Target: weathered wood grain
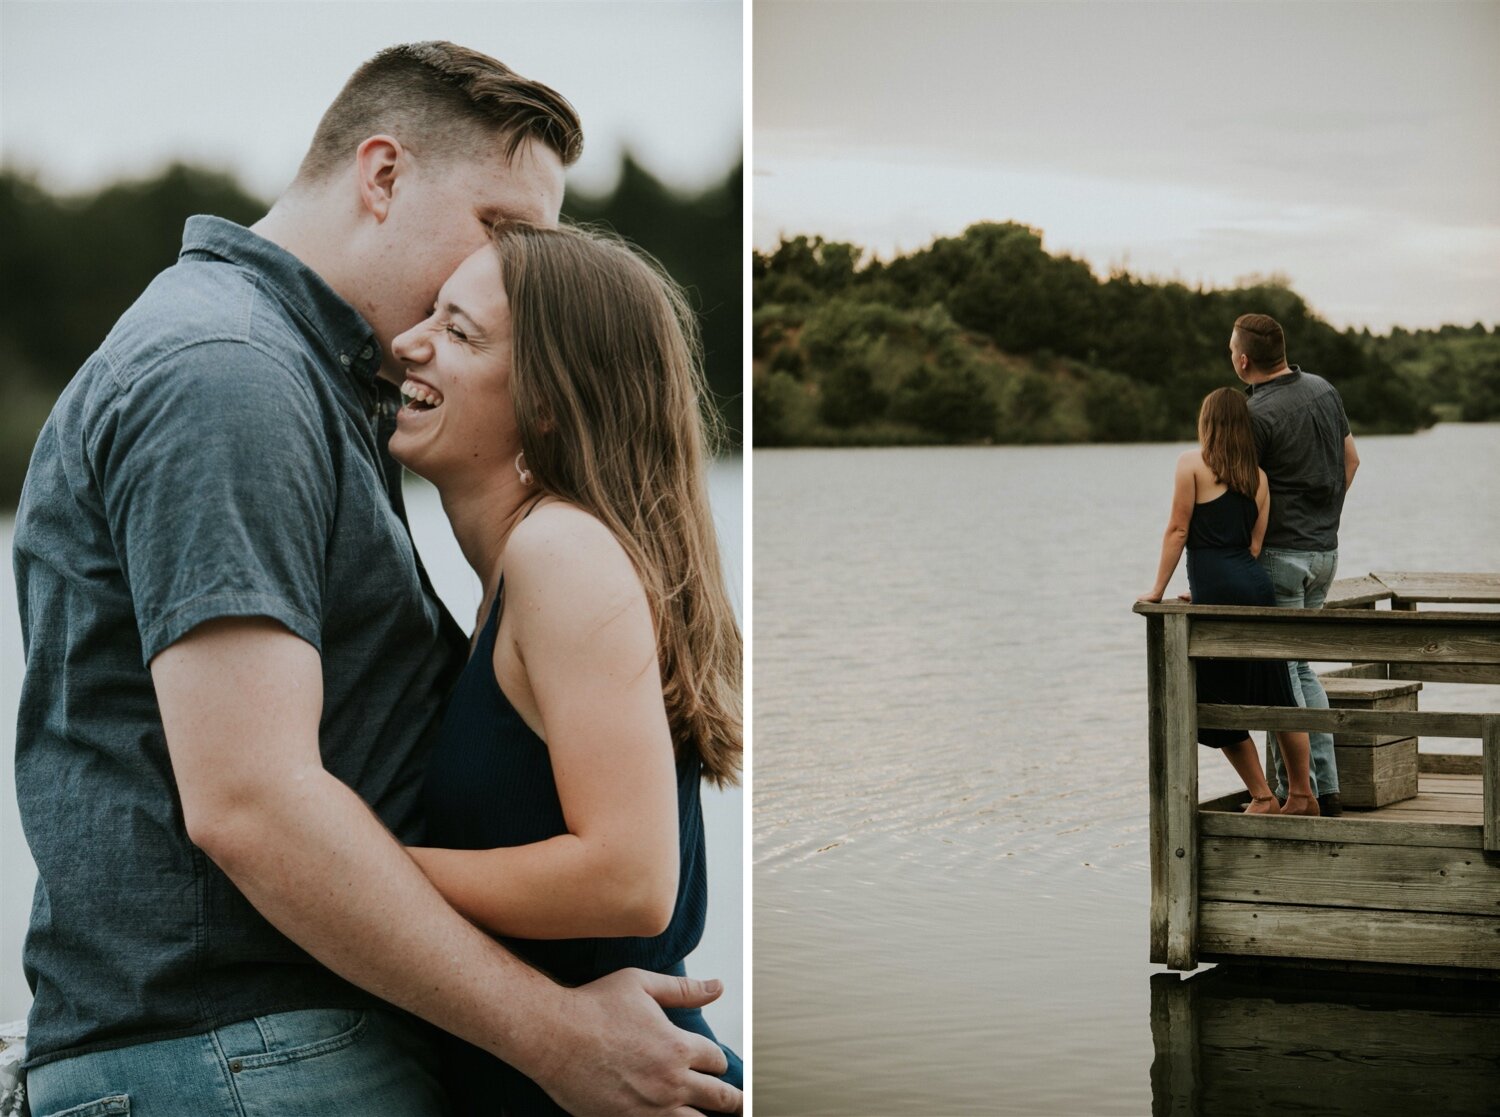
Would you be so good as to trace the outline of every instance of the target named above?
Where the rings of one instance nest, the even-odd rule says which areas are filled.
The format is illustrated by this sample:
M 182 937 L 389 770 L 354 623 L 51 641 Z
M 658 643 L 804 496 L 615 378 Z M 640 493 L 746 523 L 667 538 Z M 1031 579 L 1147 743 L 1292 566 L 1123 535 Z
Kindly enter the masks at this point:
M 1319 674 L 1320 680 L 1326 680 L 1330 678 L 1357 678 L 1384 679 L 1388 677 L 1388 668 L 1386 664 L 1380 663 L 1360 663 L 1341 668 L 1330 669 Z
M 1164 962 L 1170 969 L 1190 970 L 1196 967 L 1197 895 L 1197 747 L 1193 711 L 1196 707 L 1196 682 L 1188 656 L 1189 622 L 1186 616 L 1163 617 L 1159 674 L 1160 707 L 1152 731 L 1153 800 L 1160 808 L 1152 813 L 1152 848 L 1153 882 L 1160 879 L 1165 891 L 1159 906 L 1153 889 L 1153 922 L 1163 921 Z
M 1482 622 L 1449 620 L 1470 614 L 1404 614 L 1387 612 L 1363 613 L 1347 610 L 1338 612 L 1271 611 L 1298 615 L 1294 622 L 1267 616 L 1238 618 L 1194 617 L 1190 655 L 1234 659 L 1285 659 L 1433 663 L 1500 664 L 1500 613 L 1490 615 Z
M 1200 902 L 1214 900 L 1250 903 L 1282 903 L 1362 909 L 1440 912 L 1500 916 L 1500 863 L 1471 848 L 1382 846 L 1336 842 L 1314 842 L 1267 838 L 1219 838 L 1205 838 L 1200 845 Z
M 1500 665 L 1468 665 L 1425 663 L 1406 663 L 1389 666 L 1391 677 L 1405 680 L 1446 683 L 1483 684 L 1500 684 Z
M 1482 771 L 1482 757 L 1472 755 L 1419 752 L 1418 758 L 1420 776 L 1425 777 L 1429 775 L 1480 775 Z
M 1206 953 L 1268 957 L 1326 958 L 1379 963 L 1437 965 L 1490 970 L 1500 969 L 1500 917 L 1396 911 L 1362 911 L 1356 916 L 1338 907 L 1205 901 L 1200 904 L 1200 948 Z
M 1337 734 L 1334 738 L 1335 761 L 1339 777 L 1341 798 L 1345 807 L 1369 809 L 1385 806 L 1417 795 L 1419 778 L 1417 741 L 1413 738 L 1374 738 L 1378 744 L 1345 744 Z
M 1369 607 L 1378 602 L 1389 600 L 1394 596 L 1392 591 L 1377 578 L 1368 575 L 1360 577 L 1338 579 L 1331 584 L 1325 597 L 1324 608 L 1346 608 Z
M 1436 846 L 1482 850 L 1482 819 L 1473 813 L 1451 823 L 1424 819 L 1403 820 L 1393 805 L 1365 817 L 1346 815 L 1335 818 L 1255 816 L 1229 812 L 1202 812 L 1199 817 L 1200 837 L 1273 837 L 1300 840 L 1400 846 Z
M 1416 705 L 1399 705 L 1391 707 L 1377 706 L 1372 704 L 1385 700 L 1401 698 L 1415 698 L 1422 688 L 1420 682 L 1373 677 L 1330 677 L 1325 675 L 1319 677 L 1330 703 L 1335 700 L 1346 702 L 1370 704 L 1369 708 L 1390 708 L 1407 709 L 1416 708 Z
M 1298 625 L 1321 618 L 1353 624 L 1365 624 L 1376 628 L 1394 625 L 1420 625 L 1433 622 L 1456 628 L 1473 627 L 1481 628 L 1492 627 L 1500 622 L 1500 613 L 1492 611 L 1464 610 L 1446 610 L 1428 613 L 1406 614 L 1383 610 L 1339 609 L 1296 610 L 1269 606 L 1202 605 L 1174 600 L 1158 602 L 1135 602 L 1131 611 L 1144 616 L 1184 614 L 1200 619 L 1250 621 L 1265 620 L 1292 625 Z
M 1372 572 L 1370 577 L 1388 589 L 1394 596 L 1410 602 L 1445 603 L 1500 603 L 1500 572 Z
M 1150 804 L 1148 824 L 1148 858 L 1150 878 L 1149 959 L 1152 963 L 1165 965 L 1167 950 L 1167 864 L 1165 823 L 1162 813 L 1166 787 L 1166 713 L 1163 702 L 1163 678 L 1165 671 L 1165 619 L 1160 616 L 1147 616 L 1148 774 L 1148 793 Z
M 1491 715 L 1486 719 L 1482 739 L 1483 761 L 1482 765 L 1484 828 L 1484 848 L 1493 853 L 1500 853 L 1500 716 Z
M 1198 725 L 1207 728 L 1240 728 L 1246 726 L 1270 730 L 1345 731 L 1402 737 L 1413 736 L 1472 738 L 1480 735 L 1486 714 L 1431 711 L 1375 711 L 1344 709 L 1315 709 L 1300 707 L 1271 707 L 1205 703 L 1197 706 Z

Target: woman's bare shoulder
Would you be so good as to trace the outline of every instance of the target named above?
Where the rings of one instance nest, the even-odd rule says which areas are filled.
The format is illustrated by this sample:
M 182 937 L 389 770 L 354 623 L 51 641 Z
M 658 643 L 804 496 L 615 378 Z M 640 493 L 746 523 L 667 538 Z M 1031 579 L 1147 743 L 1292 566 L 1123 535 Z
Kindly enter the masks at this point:
M 587 612 L 619 604 L 621 598 L 642 593 L 640 580 L 624 548 L 604 523 L 586 510 L 561 500 L 542 503 L 515 528 L 506 544 L 503 564 L 508 592 L 555 606 L 561 603 Z

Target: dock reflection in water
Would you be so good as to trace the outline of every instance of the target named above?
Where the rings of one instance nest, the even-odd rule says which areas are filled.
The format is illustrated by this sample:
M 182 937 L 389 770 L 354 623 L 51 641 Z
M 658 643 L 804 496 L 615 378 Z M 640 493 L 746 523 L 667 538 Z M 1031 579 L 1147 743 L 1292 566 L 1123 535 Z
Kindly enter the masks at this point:
M 1211 1114 L 1216 1117 L 1276 1113 L 1316 1113 L 1323 1117 L 1409 1117 L 1414 1114 L 1441 1114 L 1447 1117 L 1494 1115 L 1500 1107 L 1500 984 L 1225 965 L 1185 979 L 1171 972 L 1151 976 L 1151 1025 L 1155 1054 L 1151 1072 L 1153 1116 Z

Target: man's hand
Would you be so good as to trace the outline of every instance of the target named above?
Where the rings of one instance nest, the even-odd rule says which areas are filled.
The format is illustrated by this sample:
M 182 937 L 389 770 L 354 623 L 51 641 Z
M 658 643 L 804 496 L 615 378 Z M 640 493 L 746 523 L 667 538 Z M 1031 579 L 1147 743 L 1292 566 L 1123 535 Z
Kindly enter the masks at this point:
M 673 1027 L 660 1009 L 699 1007 L 716 999 L 723 990 L 719 982 L 667 976 L 627 968 L 573 990 L 568 1032 L 555 1034 L 556 1061 L 532 1075 L 562 1107 L 578 1117 L 678 1117 L 708 1111 L 741 1113 L 743 1101 L 740 1091 L 716 1078 L 728 1066 L 723 1050 L 705 1037 Z

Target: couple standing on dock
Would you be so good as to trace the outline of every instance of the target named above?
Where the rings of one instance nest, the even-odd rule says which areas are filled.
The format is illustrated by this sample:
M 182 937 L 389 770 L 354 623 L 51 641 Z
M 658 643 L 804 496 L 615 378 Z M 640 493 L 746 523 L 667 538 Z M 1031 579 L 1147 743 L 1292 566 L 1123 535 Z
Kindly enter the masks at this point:
M 1199 448 L 1184 452 L 1177 461 L 1172 505 L 1155 584 L 1141 601 L 1160 602 L 1186 546 L 1192 603 L 1314 609 L 1321 607 L 1336 571 L 1338 530 L 1344 499 L 1360 461 L 1339 393 L 1327 380 L 1287 363 L 1284 330 L 1271 316 L 1247 313 L 1236 320 L 1229 343 L 1231 363 L 1247 392 L 1224 386 L 1205 397 L 1198 419 Z M 1342 814 L 1332 734 L 1279 731 L 1273 794 L 1248 730 L 1198 729 L 1199 743 L 1222 750 L 1251 793 L 1247 813 L 1329 815 Z M 1308 662 L 1196 660 L 1198 701 L 1244 705 L 1328 707 L 1327 696 Z

